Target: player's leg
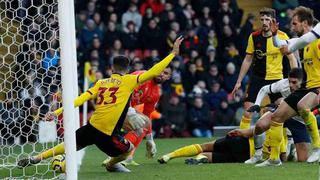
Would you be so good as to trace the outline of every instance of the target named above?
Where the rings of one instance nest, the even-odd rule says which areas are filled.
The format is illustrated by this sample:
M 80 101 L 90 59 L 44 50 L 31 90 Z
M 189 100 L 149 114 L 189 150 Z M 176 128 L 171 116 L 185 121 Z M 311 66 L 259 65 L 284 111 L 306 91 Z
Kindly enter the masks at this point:
M 202 153 L 198 156 L 194 158 L 190 158 L 185 160 L 186 164 L 193 164 L 206 163 L 210 162 L 214 163 L 243 162 L 250 157 L 250 145 L 249 140 L 248 138 L 238 137 L 233 137 L 227 136 L 224 138 L 219 139 L 212 144 L 207 144 L 208 148 L 212 150 L 208 155 L 208 152 Z
M 313 149 L 312 153 L 308 159 L 307 162 L 315 162 L 319 160 L 320 158 L 320 139 L 319 134 L 316 117 L 314 115 L 310 109 L 311 109 L 319 104 L 319 101 L 317 97 L 317 92 L 310 92 L 301 99 L 298 104 L 298 110 L 299 114 L 304 121 L 312 140 L 312 143 Z
M 293 119 L 291 119 L 286 122 L 286 125 L 290 131 L 291 132 L 295 147 L 297 155 L 297 161 L 302 162 L 306 161 L 308 157 L 308 143 L 310 143 L 310 138 L 307 131 L 306 127 L 303 123 Z
M 60 154 L 64 154 L 65 150 L 64 148 L 64 144 L 63 142 L 49 149 L 34 156 L 32 156 L 28 158 L 22 159 L 18 161 L 18 166 L 21 167 L 25 167 L 30 165 L 39 163 L 40 161 Z M 91 137 L 92 133 L 91 127 L 93 127 L 89 124 L 86 125 L 81 127 L 76 131 L 76 140 L 77 150 L 79 150 L 89 145 L 93 144 Z
M 277 166 L 282 164 L 279 158 L 280 154 L 280 146 L 281 142 L 283 139 L 283 122 L 292 117 L 296 115 L 296 111 L 289 106 L 286 101 L 283 101 L 272 115 L 271 118 L 270 128 L 269 132 L 270 136 L 269 142 L 270 148 L 270 155 L 269 159 L 264 162 L 255 166 L 260 167 L 266 166 L 273 165 Z
M 134 147 L 132 143 L 129 141 L 123 138 L 122 136 L 118 135 L 109 136 L 99 132 L 99 135 L 97 132 L 96 140 L 95 144 L 98 148 L 109 156 L 111 156 L 111 158 L 105 165 L 106 169 L 110 172 L 132 172 L 119 163 L 124 160 L 129 156 L 131 151 Z
M 158 162 L 162 164 L 166 163 L 170 160 L 175 158 L 186 157 L 194 156 L 198 155 L 203 152 L 210 152 L 213 150 L 214 142 L 207 142 L 209 143 L 199 144 L 194 144 L 186 146 L 185 146 L 174 151 L 169 153 L 162 156 L 158 159 Z

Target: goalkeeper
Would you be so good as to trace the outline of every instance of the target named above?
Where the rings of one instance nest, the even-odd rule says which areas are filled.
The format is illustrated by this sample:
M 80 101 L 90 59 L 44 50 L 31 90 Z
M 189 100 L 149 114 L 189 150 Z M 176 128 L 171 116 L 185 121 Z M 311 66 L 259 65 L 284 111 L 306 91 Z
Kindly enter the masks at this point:
M 135 88 L 141 84 L 159 75 L 169 64 L 172 60 L 179 52 L 179 48 L 183 38 L 179 37 L 175 42 L 171 53 L 164 59 L 155 65 L 149 70 L 139 75 L 131 75 L 127 73 L 130 61 L 126 56 L 114 56 L 113 73 L 110 78 L 100 80 L 91 88 L 86 92 L 80 95 L 74 102 L 75 108 L 81 105 L 86 101 L 96 98 L 96 108 L 88 124 L 79 128 L 76 132 L 76 138 L 77 150 L 80 150 L 90 145 L 94 144 L 103 152 L 112 157 L 110 161 L 106 164 L 106 169 L 111 172 L 130 172 L 130 170 L 126 168 L 119 163 L 127 158 L 133 146 L 130 142 L 126 140 L 120 135 L 120 131 L 123 126 L 129 106 L 131 95 Z M 20 167 L 25 167 L 30 165 L 39 163 L 42 160 L 60 154 L 64 154 L 64 142 L 50 149 L 35 156 L 25 159 L 20 160 L 17 165 Z M 61 107 L 58 111 L 62 111 Z
M 160 96 L 160 89 L 159 84 L 160 84 L 170 79 L 171 75 L 171 70 L 168 66 L 161 74 L 153 79 L 146 82 L 142 84 L 137 88 L 134 91 L 131 98 L 131 106 L 136 108 L 136 110 L 141 112 L 151 120 L 156 112 L 155 107 L 159 100 Z M 125 139 L 129 140 L 134 146 L 134 148 L 131 153 L 127 160 L 121 163 L 128 165 L 140 165 L 133 160 L 133 156 L 136 149 L 139 145 L 144 137 L 146 137 L 146 156 L 149 158 L 153 158 L 156 153 L 156 145 L 153 139 L 152 132 L 152 124 L 149 120 L 147 124 L 143 129 L 142 133 L 135 131 L 130 131 L 125 135 Z M 141 74 L 146 71 L 138 71 L 131 73 L 137 75 Z M 104 166 L 107 163 L 109 159 L 106 159 L 103 163 Z M 142 109 L 140 108 L 142 105 Z

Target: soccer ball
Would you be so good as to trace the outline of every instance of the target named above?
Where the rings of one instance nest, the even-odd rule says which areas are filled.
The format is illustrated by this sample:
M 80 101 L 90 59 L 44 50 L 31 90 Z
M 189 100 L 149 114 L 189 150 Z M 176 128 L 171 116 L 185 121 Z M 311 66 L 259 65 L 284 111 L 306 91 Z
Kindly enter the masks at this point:
M 52 159 L 51 164 L 51 169 L 55 171 L 56 172 L 60 173 L 64 173 L 66 168 L 66 166 L 65 155 L 56 155 L 58 156 L 54 156 Z

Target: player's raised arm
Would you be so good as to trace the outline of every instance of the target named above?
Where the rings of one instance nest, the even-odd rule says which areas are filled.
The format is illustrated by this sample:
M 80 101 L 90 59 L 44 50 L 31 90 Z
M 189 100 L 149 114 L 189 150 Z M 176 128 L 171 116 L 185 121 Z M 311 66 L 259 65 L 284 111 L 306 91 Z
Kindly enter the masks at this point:
M 304 47 L 315 40 L 320 38 L 320 23 L 319 23 L 309 32 L 305 34 L 298 38 L 293 38 L 289 40 L 282 40 L 278 37 L 276 31 L 277 33 L 278 28 L 277 24 L 275 20 L 273 20 L 271 24 L 271 27 L 273 35 L 273 40 L 274 46 L 283 48 L 282 52 L 285 54 L 288 54 L 293 52 Z
M 155 77 L 159 75 L 170 63 L 175 56 L 179 54 L 179 50 L 181 43 L 183 40 L 183 39 L 180 35 L 179 39 L 178 37 L 174 43 L 172 52 L 165 58 L 163 60 L 156 64 L 150 69 L 142 74 L 138 76 L 137 82 L 140 83 L 142 83 Z

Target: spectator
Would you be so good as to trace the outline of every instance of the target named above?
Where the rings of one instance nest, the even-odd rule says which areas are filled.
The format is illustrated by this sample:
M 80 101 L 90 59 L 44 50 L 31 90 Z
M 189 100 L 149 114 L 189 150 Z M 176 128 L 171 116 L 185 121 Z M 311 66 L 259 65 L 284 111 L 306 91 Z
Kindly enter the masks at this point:
M 136 5 L 132 3 L 133 4 L 130 4 L 128 11 L 125 12 L 122 16 L 122 23 L 123 29 L 124 31 L 128 31 L 127 28 L 127 23 L 130 21 L 134 22 L 136 30 L 137 33 L 139 31 L 142 24 L 142 17 L 137 10 L 137 6 Z
M 140 38 L 143 48 L 146 49 L 150 50 L 151 49 L 156 49 L 159 51 L 160 51 L 162 46 L 163 46 L 163 36 L 162 32 L 158 26 L 156 21 L 153 19 L 151 20 L 150 20 L 148 25 L 146 28 L 142 28 L 140 32 Z
M 169 101 L 168 105 L 164 110 L 162 114 L 163 115 L 165 120 L 164 135 L 166 138 L 171 137 L 180 137 L 185 136 L 186 127 L 186 123 L 185 119 L 186 117 L 186 107 L 184 103 L 180 101 L 179 97 L 176 95 L 172 95 Z
M 129 50 L 132 51 L 139 48 L 140 47 L 139 43 L 139 39 L 138 32 L 137 33 L 135 25 L 133 21 L 129 21 L 126 26 L 126 31 L 124 31 L 122 40 L 124 45 L 124 48 Z
M 223 83 L 223 79 L 219 72 L 217 65 L 213 64 L 211 65 L 210 66 L 208 72 L 206 75 L 206 76 L 205 80 L 208 87 L 212 87 L 210 86 L 215 82 L 219 82 L 220 84 Z
M 236 73 L 236 69 L 235 65 L 231 62 L 229 62 L 226 67 L 226 73 L 224 77 L 224 89 L 229 93 L 231 93 L 235 84 L 236 84 L 237 79 L 238 75 L 238 73 Z
M 142 16 L 145 16 L 147 9 L 151 9 L 153 13 L 157 14 L 156 15 L 160 13 L 164 10 L 164 4 L 162 2 L 164 1 L 156 0 L 146 0 L 140 7 L 140 12 Z
M 59 63 L 60 57 L 59 50 L 57 49 L 53 49 L 52 48 L 48 49 L 44 54 L 44 57 L 42 61 L 42 67 L 46 69 L 47 70 L 49 70 L 50 67 L 57 67 Z
M 190 63 L 192 64 L 189 64 L 187 69 L 183 74 L 182 81 L 185 92 L 188 94 L 192 91 L 193 87 L 198 81 L 196 65 L 194 63 Z
M 116 41 L 114 40 L 121 39 L 122 34 L 121 32 L 116 30 L 116 27 L 114 22 L 109 22 L 108 25 L 106 33 L 104 42 L 105 42 L 106 47 L 110 48 L 114 43 Z
M 103 39 L 103 35 L 99 28 L 97 28 L 95 23 L 92 19 L 88 19 L 86 23 L 86 25 L 82 30 L 80 34 L 80 37 L 83 44 L 86 48 L 90 48 L 90 46 L 94 37 L 98 37 L 99 39 Z
M 234 125 L 234 117 L 235 113 L 232 109 L 228 107 L 228 102 L 226 100 L 222 100 L 220 104 L 220 106 L 214 114 L 213 118 L 214 122 L 214 126 L 227 126 Z
M 189 124 L 192 131 L 192 135 L 196 137 L 204 137 L 211 138 L 212 136 L 212 128 L 210 118 L 211 120 L 211 116 L 209 108 L 205 105 L 201 97 L 197 97 L 194 99 L 194 103 L 193 106 L 190 110 L 188 115 L 189 119 Z
M 93 14 L 93 18 L 92 18 L 94 21 L 98 29 L 103 33 L 105 32 L 105 24 L 101 21 L 101 17 L 100 13 L 96 12 Z
M 205 98 L 211 110 L 214 111 L 218 109 L 220 104 L 223 99 L 227 99 L 227 94 L 224 90 L 220 88 L 221 86 L 219 82 L 215 81 L 214 81 L 211 86 L 210 92 L 207 94 Z

